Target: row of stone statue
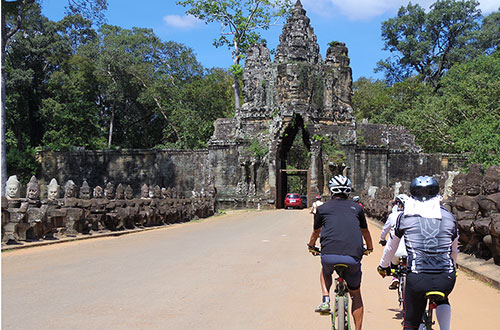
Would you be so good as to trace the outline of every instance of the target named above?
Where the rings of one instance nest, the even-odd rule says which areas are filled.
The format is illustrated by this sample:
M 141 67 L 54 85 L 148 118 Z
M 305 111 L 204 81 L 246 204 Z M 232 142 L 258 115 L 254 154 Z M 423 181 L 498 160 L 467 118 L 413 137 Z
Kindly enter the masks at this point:
M 79 190 L 79 198 L 77 198 L 77 186 L 70 180 L 64 185 L 64 197 L 59 199 L 59 185 L 54 178 L 47 187 L 47 199 L 40 200 L 40 186 L 34 175 L 26 187 L 26 198 L 18 198 L 20 185 L 15 176 L 11 176 L 6 186 L 6 196 L 2 196 L 2 243 L 18 243 L 22 241 L 34 241 L 44 239 L 57 239 L 63 236 L 72 236 L 102 232 L 162 225 L 188 221 L 193 219 L 209 217 L 216 212 L 215 190 L 192 192 L 188 199 L 182 193 L 178 193 L 175 188 L 161 188 L 157 185 L 151 189 L 146 185 L 142 185 L 140 198 L 134 198 L 132 189 L 129 184 L 125 189 L 121 183 L 115 188 L 112 183 L 107 183 L 105 189 L 98 187 L 94 188 L 92 195 L 90 186 L 84 181 Z
M 91 198 L 105 198 L 110 200 L 115 199 L 121 200 L 126 199 L 133 199 L 134 195 L 132 187 L 128 184 L 125 188 L 121 183 L 115 188 L 114 184 L 110 182 L 107 183 L 104 189 L 100 186 L 96 186 L 93 191 L 85 179 L 79 190 L 78 198 L 87 200 Z M 146 183 L 141 188 L 140 198 L 176 198 L 183 197 L 182 193 L 178 193 L 175 188 L 161 188 L 158 184 L 150 188 Z M 9 177 L 6 183 L 6 195 L 7 199 L 15 199 L 20 197 L 20 183 L 15 175 Z M 26 198 L 34 200 L 40 199 L 41 195 L 41 188 L 35 176 L 32 176 L 26 187 Z M 54 177 L 47 186 L 47 200 L 55 200 L 61 197 L 61 188 L 56 179 Z M 64 198 L 77 197 L 77 186 L 72 180 L 68 180 L 64 186 Z M 192 192 L 194 198 L 198 194 L 202 195 L 209 194 L 214 194 L 214 190 L 206 192 L 203 188 L 201 192 Z
M 461 173 L 454 176 L 452 180 L 448 180 L 447 174 L 436 178 L 444 191 L 445 181 L 452 182 L 451 188 L 452 194 L 443 200 L 443 206 L 450 210 L 455 216 L 457 220 L 459 231 L 460 250 L 465 253 L 473 254 L 477 257 L 488 259 L 493 257 L 495 263 L 500 265 L 500 166 L 491 166 L 483 172 L 481 165 L 471 164 L 468 173 Z M 389 214 L 388 206 L 393 201 L 394 191 L 386 187 L 381 187 L 371 198 L 366 191 L 361 194 L 367 215 L 384 222 Z M 409 183 L 404 181 L 398 193 L 404 193 L 409 191 Z

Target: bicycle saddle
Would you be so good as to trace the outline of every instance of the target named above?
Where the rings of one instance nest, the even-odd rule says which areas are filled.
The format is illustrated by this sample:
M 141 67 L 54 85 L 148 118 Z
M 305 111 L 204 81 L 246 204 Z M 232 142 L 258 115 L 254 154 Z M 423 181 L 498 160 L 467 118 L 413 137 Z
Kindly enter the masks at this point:
M 446 297 L 445 293 L 444 293 L 440 291 L 429 291 L 425 293 L 426 298 L 427 298 L 434 301 L 441 301 L 445 299 Z
M 340 275 L 338 276 L 342 276 L 344 271 L 347 270 L 348 266 L 344 264 L 338 264 L 334 265 L 334 268 L 337 273 L 338 274 Z

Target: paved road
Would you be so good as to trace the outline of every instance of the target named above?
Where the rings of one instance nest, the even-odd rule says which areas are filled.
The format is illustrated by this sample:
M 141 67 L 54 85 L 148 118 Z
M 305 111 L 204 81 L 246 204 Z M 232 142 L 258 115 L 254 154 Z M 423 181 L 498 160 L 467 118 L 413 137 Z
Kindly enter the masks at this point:
M 202 329 L 206 330 L 235 329 L 249 330 L 262 329 L 296 329 L 305 330 L 328 329 L 329 320 L 312 312 L 320 300 L 319 277 L 319 259 L 308 254 L 305 246 L 311 231 L 311 217 L 306 210 L 278 210 L 280 211 L 238 212 L 197 222 L 175 225 L 157 230 L 115 237 L 87 240 L 2 253 L 2 329 Z M 461 273 L 451 298 L 453 311 L 452 329 L 456 330 L 465 329 L 498 329 L 500 292 Z M 365 330 L 400 329 L 401 315 L 394 292 L 387 289 L 388 279 L 380 279 L 375 270 L 381 255 L 381 247 L 363 260 L 364 277 L 362 286 L 365 302 Z M 376 242 L 380 231 L 376 226 L 369 227 Z M 470 315 L 478 310 L 476 320 Z

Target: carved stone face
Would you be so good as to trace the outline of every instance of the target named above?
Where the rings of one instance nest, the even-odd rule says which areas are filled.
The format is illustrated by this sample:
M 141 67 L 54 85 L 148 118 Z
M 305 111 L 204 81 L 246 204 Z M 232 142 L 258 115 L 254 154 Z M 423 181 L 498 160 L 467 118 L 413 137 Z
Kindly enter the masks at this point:
M 123 200 L 125 197 L 125 192 L 123 188 L 122 184 L 117 185 L 116 194 L 115 198 L 118 200 Z
M 110 183 L 109 182 L 106 186 L 104 193 L 105 197 L 108 199 L 113 199 L 115 194 L 115 192 L 114 185 Z
M 93 197 L 96 198 L 102 198 L 103 196 L 103 191 L 102 187 L 98 186 L 97 185 L 94 189 L 93 193 Z
M 141 198 L 149 198 L 149 187 L 147 185 L 143 185 L 141 189 Z
M 57 186 L 51 186 L 49 185 L 47 189 L 47 198 L 50 200 L 56 200 L 59 196 L 59 187 Z
M 88 200 L 91 198 L 91 191 L 90 187 L 82 187 L 80 190 L 80 196 L 79 196 L 81 199 Z
M 163 199 L 164 199 L 168 198 L 167 191 L 167 189 L 163 187 L 162 189 L 161 187 L 161 194 Z
M 66 183 L 65 188 L 64 198 L 69 198 L 76 197 L 76 186 L 71 179 Z
M 153 192 L 153 197 L 155 198 L 159 198 L 157 199 L 161 198 L 161 189 L 158 185 L 154 187 Z
M 35 200 L 40 198 L 40 190 L 38 185 L 36 184 L 28 184 L 27 189 L 27 193 L 26 197 L 29 199 Z
M 18 197 L 19 187 L 19 183 L 11 182 L 7 182 L 6 187 L 6 194 L 7 198 L 16 198 Z
M 128 185 L 125 190 L 125 197 L 128 201 L 129 200 L 133 199 L 133 191 L 130 185 Z

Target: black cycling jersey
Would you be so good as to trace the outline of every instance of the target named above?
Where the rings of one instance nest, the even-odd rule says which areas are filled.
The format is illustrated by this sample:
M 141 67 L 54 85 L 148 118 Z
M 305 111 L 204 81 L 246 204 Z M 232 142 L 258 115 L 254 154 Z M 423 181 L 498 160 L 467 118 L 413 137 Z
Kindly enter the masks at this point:
M 314 230 L 322 228 L 320 237 L 321 251 L 322 254 L 334 254 L 351 256 L 360 260 L 363 255 L 363 240 L 361 230 L 367 228 L 367 223 L 363 209 L 359 204 L 347 199 L 339 199 L 335 198 L 318 207 L 314 217 Z

